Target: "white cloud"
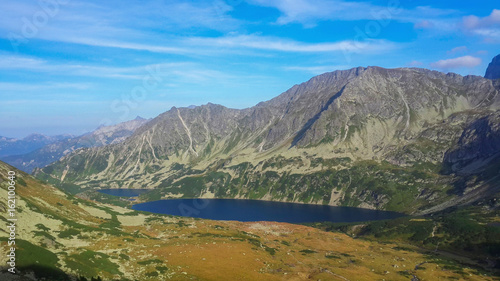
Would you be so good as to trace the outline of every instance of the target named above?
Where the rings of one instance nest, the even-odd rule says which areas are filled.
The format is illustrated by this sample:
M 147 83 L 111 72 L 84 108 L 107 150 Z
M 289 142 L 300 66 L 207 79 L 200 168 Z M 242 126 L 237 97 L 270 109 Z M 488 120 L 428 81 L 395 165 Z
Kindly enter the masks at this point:
M 0 55 L 0 69 L 36 69 L 44 66 L 46 62 L 46 61 L 36 58 L 18 56 L 10 55 Z
M 420 67 L 424 64 L 420 61 L 414 60 L 412 61 L 408 63 L 407 62 L 407 66 L 412 67 Z
M 466 46 L 458 46 L 460 47 L 456 47 L 448 51 L 447 50 L 447 54 L 452 55 L 458 53 L 464 53 L 468 51 L 468 47 Z
M 69 89 L 78 90 L 86 90 L 92 87 L 92 84 L 88 83 L 60 83 L 62 82 L 55 83 L 51 82 L 40 84 L 18 83 L 4 82 L 0 82 L 0 91 L 7 92 L 24 92 L 22 91 L 31 92 L 35 92 L 43 90 Z
M 223 1 L 194 2 L 189 0 L 171 1 L 129 1 L 117 9 L 114 3 L 107 1 L 95 2 L 96 4 L 85 1 L 72 0 L 65 4 L 58 5 L 57 9 L 49 14 L 39 5 L 44 1 L 28 1 L 31 3 L 23 3 L 23 1 L 14 1 L 1 6 L 0 17 L 1 27 L 10 31 L 19 33 L 23 23 L 22 18 L 26 18 L 33 23 L 35 15 L 42 13 L 48 14 L 48 21 L 42 29 L 57 25 L 68 31 L 86 34 L 88 30 L 92 29 L 96 32 L 102 30 L 103 36 L 108 29 L 120 29 L 124 32 L 144 28 L 144 30 L 177 31 L 188 28 L 204 28 L 225 31 L 236 28 L 240 25 L 240 21 L 227 15 L 233 9 Z
M 474 15 L 463 17 L 462 22 L 462 27 L 466 32 L 481 36 L 488 40 L 500 40 L 500 10 L 494 9 L 489 16 L 483 17 L 478 17 Z
M 356 53 L 367 52 L 379 52 L 392 50 L 397 47 L 395 43 L 384 40 L 376 40 L 354 41 L 355 40 L 324 43 L 307 43 L 280 38 L 254 35 L 239 35 L 237 36 L 229 36 L 214 38 L 199 37 L 188 39 L 191 44 L 219 47 L 248 48 L 272 51 L 292 52 L 303 53 L 336 52 L 352 52 Z
M 457 15 L 458 11 L 451 9 L 439 9 L 426 6 L 418 6 L 412 9 L 404 9 L 403 5 L 396 1 L 387 3 L 389 5 L 377 5 L 367 2 L 362 2 L 338 0 L 318 0 L 314 1 L 302 0 L 249 0 L 250 3 L 261 6 L 277 8 L 281 13 L 276 23 L 282 25 L 296 22 L 308 27 L 314 26 L 317 22 L 327 20 L 343 20 L 347 21 L 364 20 L 375 20 L 386 25 L 389 21 L 394 20 L 404 22 L 414 23 L 416 28 L 449 27 L 449 24 L 442 19 L 444 18 Z
M 283 68 L 286 70 L 299 71 L 301 71 L 311 73 L 315 75 L 316 75 L 337 70 L 342 70 L 352 68 L 351 66 L 345 65 L 329 65 L 325 66 L 291 66 Z
M 414 24 L 414 28 L 417 29 L 430 29 L 435 27 L 434 23 L 428 20 L 423 20 Z
M 304 53 L 321 52 L 335 52 L 342 51 L 358 53 L 363 52 L 379 52 L 392 50 L 397 47 L 395 43 L 384 40 L 368 39 L 363 41 L 349 40 L 335 42 L 321 43 L 306 43 L 283 38 L 252 35 L 222 36 L 220 37 L 194 37 L 187 39 L 180 39 L 172 40 L 171 44 L 175 45 L 180 47 L 173 47 L 122 42 L 113 42 L 105 40 L 82 38 L 68 38 L 60 39 L 70 42 L 93 46 L 109 47 L 153 52 L 160 53 L 167 53 L 189 55 L 197 55 L 221 53 L 227 54 L 227 50 L 221 50 L 220 47 L 230 48 L 236 50 L 240 48 L 244 48 L 260 50 Z M 210 49 L 204 48 L 199 48 L 199 45 L 214 47 Z
M 148 75 L 148 68 L 156 69 L 157 66 L 165 75 L 170 71 L 174 72 L 180 69 L 200 69 L 197 65 L 187 62 L 158 63 L 153 65 L 121 66 L 98 66 L 86 64 L 81 64 L 67 63 L 59 61 L 48 61 L 33 57 L 10 55 L 0 55 L 0 69 L 19 69 L 32 72 L 49 73 L 52 75 L 75 76 L 92 77 L 101 77 L 134 80 L 141 80 Z
M 452 32 L 460 32 L 460 34 L 473 35 L 483 37 L 488 42 L 498 42 L 500 39 L 500 9 L 493 9 L 490 15 L 483 17 L 472 15 L 462 17 L 458 11 L 450 10 L 441 10 L 428 7 L 418 7 L 412 11 L 404 10 L 400 15 L 401 20 L 404 21 L 413 22 L 415 29 L 443 32 L 449 33 Z
M 78 37 L 70 38 L 61 38 L 61 41 L 63 41 L 85 45 L 101 47 L 105 47 L 125 49 L 135 50 L 142 51 L 148 51 L 158 53 L 167 53 L 176 54 L 189 53 L 189 51 L 183 48 L 163 46 L 143 44 L 127 42 L 113 41 L 109 41 L 104 39 L 90 38 L 76 38 Z
M 7 56 L 0 56 L 0 69 L 9 70 L 14 70 L 19 69 L 30 72 L 39 73 L 49 73 L 53 78 L 58 77 L 91 77 L 131 80 L 142 85 L 142 81 L 153 73 L 160 80 L 162 85 L 158 88 L 170 87 L 166 83 L 173 81 L 177 83 L 195 84 L 199 83 L 201 84 L 216 81 L 220 84 L 229 84 L 241 80 L 241 77 L 215 69 L 208 68 L 198 63 L 190 62 L 161 62 L 157 64 L 148 64 L 133 66 L 99 66 L 84 64 L 65 63 L 58 61 L 47 61 L 32 57 L 11 55 Z M 40 84 L 0 82 L 0 91 L 9 92 L 35 92 L 43 90 L 58 90 L 62 89 L 85 90 L 90 88 L 93 84 L 79 83 L 44 83 Z M 247 74 L 245 78 L 250 78 Z
M 431 67 L 437 68 L 440 69 L 445 69 L 466 68 L 472 68 L 478 66 L 482 61 L 481 59 L 476 57 L 470 56 L 463 56 L 461 57 L 451 59 L 441 60 L 440 60 L 434 63 L 431 63 Z
M 223 1 L 214 2 L 210 1 L 197 3 L 188 0 L 180 1 L 132 1 L 117 9 L 110 3 L 105 1 L 97 4 L 73 0 L 67 4 L 60 5 L 55 13 L 48 16 L 35 0 L 31 3 L 13 2 L 2 6 L 0 10 L 0 37 L 8 39 L 16 38 L 11 42 L 25 44 L 31 40 L 40 39 L 51 41 L 80 44 L 84 45 L 116 48 L 163 53 L 183 54 L 194 51 L 175 46 L 170 42 L 171 35 L 181 33 L 186 30 L 214 30 L 226 32 L 240 28 L 241 20 L 234 19 L 227 13 L 233 9 Z M 35 15 L 47 15 L 47 20 L 41 23 Z
M 500 23 L 500 10 L 494 9 L 490 15 L 482 18 L 478 17 L 474 15 L 464 17 L 463 20 L 463 24 L 465 28 L 471 30 L 475 29 L 479 27 L 483 27 L 495 25 Z
M 251 0 L 250 3 L 261 6 L 268 7 L 272 7 L 277 9 L 283 14 L 278 18 L 277 23 L 282 25 L 294 22 L 298 22 L 310 27 L 315 25 L 317 21 L 326 20 L 357 20 L 370 18 L 374 17 L 369 13 L 374 11 L 374 9 L 380 10 L 384 7 L 374 6 L 368 3 L 360 2 L 351 2 L 332 0 L 319 0 L 315 1 L 301 0 Z
M 35 38 L 49 41 L 62 42 L 97 47 L 113 48 L 164 54 L 172 54 L 198 57 L 202 55 L 227 54 L 227 51 L 238 52 L 244 49 L 307 53 L 345 51 L 353 53 L 370 52 L 378 52 L 394 49 L 396 44 L 383 40 L 372 40 L 356 41 L 356 39 L 325 43 L 305 43 L 284 39 L 249 35 L 245 36 L 226 36 L 215 38 L 202 38 L 186 39 L 173 35 L 184 29 L 208 29 L 226 31 L 238 28 L 242 22 L 227 15 L 233 8 L 224 1 L 197 4 L 187 0 L 179 2 L 154 1 L 145 3 L 134 2 L 118 10 L 109 8 L 105 3 L 93 4 L 72 0 L 68 5 L 60 7 L 60 12 L 49 20 L 47 24 L 39 28 Z M 255 4 L 279 7 L 283 14 L 279 21 L 282 24 L 298 21 L 313 24 L 318 17 L 324 19 L 360 19 L 373 17 L 373 13 L 386 8 L 362 2 L 350 2 L 331 0 L 308 1 L 304 0 L 270 0 L 268 4 L 263 0 L 253 0 Z M 36 3 L 31 5 L 14 3 L 7 6 L 0 14 L 0 32 L 21 34 L 22 24 L 19 18 L 24 17 L 29 19 L 39 8 Z M 195 41 L 214 48 L 199 48 Z M 229 48 L 221 51 L 218 46 Z
M 500 28 L 497 29 L 493 28 L 480 28 L 482 29 L 478 29 L 474 30 L 474 33 L 481 36 L 485 37 L 485 40 L 488 41 L 492 41 L 499 40 L 500 38 Z

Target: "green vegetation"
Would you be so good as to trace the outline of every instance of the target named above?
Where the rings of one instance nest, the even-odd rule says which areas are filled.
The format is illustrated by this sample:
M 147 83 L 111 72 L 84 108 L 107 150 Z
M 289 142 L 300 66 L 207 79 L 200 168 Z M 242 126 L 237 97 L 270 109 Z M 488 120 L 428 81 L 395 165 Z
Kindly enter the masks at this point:
M 173 175 L 163 180 L 158 189 L 140 196 L 144 200 L 156 200 L 169 193 L 176 194 L 181 194 L 183 198 L 197 198 L 209 186 L 209 190 L 219 198 L 231 198 L 237 196 L 252 199 L 259 199 L 270 194 L 272 200 L 300 201 L 305 203 L 318 202 L 325 204 L 330 202 L 332 193 L 342 193 L 338 200 L 339 205 L 357 207 L 363 203 L 367 203 L 381 209 L 403 212 L 412 212 L 420 208 L 424 208 L 436 203 L 427 201 L 423 195 L 432 195 L 443 200 L 449 197 L 448 192 L 454 188 L 447 177 L 436 173 L 437 166 L 429 163 L 420 163 L 412 167 L 402 167 L 385 162 L 367 161 L 352 162 L 351 158 L 336 158 L 332 159 L 310 158 L 311 167 L 322 167 L 323 170 L 305 174 L 295 174 L 289 171 L 304 165 L 302 158 L 285 158 L 281 155 L 261 162 L 256 165 L 246 162 L 233 166 L 225 166 L 225 162 L 221 160 L 208 168 L 203 175 L 183 165 L 172 165 L 180 169 Z M 177 181 L 173 180 L 181 176 L 187 176 Z
M 27 186 L 27 185 L 23 178 L 18 176 L 16 180 L 16 184 L 23 186 Z
M 128 255 L 124 254 L 120 254 L 119 257 L 122 259 L 126 260 L 130 260 L 130 257 Z
M 309 225 L 329 231 L 342 232 L 355 237 L 379 241 L 395 242 L 400 241 L 415 246 L 414 248 L 402 246 L 395 247 L 394 249 L 404 251 L 418 251 L 431 254 L 436 263 L 451 262 L 445 258 L 439 258 L 441 252 L 467 257 L 477 262 L 477 265 L 487 265 L 492 262 L 500 265 L 500 224 L 495 220 L 500 214 L 500 210 L 489 210 L 482 207 L 472 206 L 466 208 L 458 209 L 454 208 L 426 217 L 406 217 L 390 220 L 361 223 L 315 223 Z M 449 265 L 449 268 L 458 272 L 456 261 Z
M 65 230 L 60 232 L 58 235 L 59 238 L 71 238 L 80 234 L 80 231 L 76 229 L 72 228 L 69 228 Z
M 121 272 L 119 270 L 119 266 L 109 260 L 109 256 L 105 254 L 88 250 L 83 250 L 81 253 L 68 256 L 65 261 L 68 268 L 72 269 L 79 274 L 85 276 L 97 276 L 101 272 L 107 272 L 111 274 L 117 274 L 121 275 Z
M 142 265 L 159 264 L 163 264 L 163 261 L 158 259 L 151 259 L 149 260 L 148 260 L 137 262 L 137 264 Z
M 144 275 L 147 277 L 157 277 L 159 275 L 158 272 L 154 271 L 150 272 L 149 272 Z
M 440 144 L 424 138 L 418 138 L 406 146 L 394 150 L 393 157 L 408 156 L 412 166 L 403 166 L 392 164 L 386 161 L 362 160 L 355 161 L 349 157 L 329 158 L 307 155 L 297 157 L 273 156 L 255 164 L 245 162 L 231 166 L 231 158 L 215 160 L 203 170 L 194 170 L 190 164 L 173 163 L 169 168 L 169 173 L 155 174 L 150 181 L 159 185 L 153 190 L 138 197 L 144 201 L 158 200 L 169 194 L 178 195 L 184 198 L 197 198 L 208 189 L 218 198 L 233 198 L 237 196 L 252 199 L 267 197 L 271 200 L 329 204 L 333 193 L 339 205 L 356 207 L 367 204 L 379 209 L 410 213 L 442 202 L 450 197 L 454 190 L 460 189 L 453 181 L 453 175 L 441 175 L 442 166 L 427 159 L 414 158 L 410 155 L 424 155 L 438 153 Z M 85 180 L 85 184 L 90 189 L 82 189 L 74 183 L 69 171 L 63 184 L 44 173 L 38 174 L 41 178 L 56 185 L 72 194 L 83 193 L 86 198 L 114 205 L 127 207 L 134 203 L 127 199 L 95 192 L 91 188 L 100 188 L 103 183 L 121 186 L 136 186 L 149 181 L 143 181 L 143 175 L 137 175 L 124 180 Z M 81 180 L 85 175 L 76 172 L 82 157 L 76 157 L 75 168 L 70 170 Z M 293 173 L 298 169 L 307 166 L 315 171 L 308 173 Z M 54 171 L 63 168 L 56 165 L 46 169 L 52 169 L 52 175 L 58 175 L 63 171 Z M 146 174 L 159 171 L 155 164 L 147 164 L 149 168 Z M 233 134 L 230 143 L 238 138 L 239 134 Z M 102 161 L 91 158 L 85 161 L 96 162 Z M 355 131 L 353 126 L 348 132 Z
M 36 237 L 40 236 L 45 237 L 53 241 L 57 240 L 54 238 L 56 237 L 54 237 L 48 233 L 43 231 L 33 231 L 34 235 L 34 237 Z
M 77 278 L 77 281 L 102 281 L 102 278 L 98 276 L 96 277 L 92 277 L 90 280 L 82 276 L 81 276 Z
M 162 273 L 166 273 L 169 269 L 168 267 L 164 266 L 157 266 L 155 267 L 158 272 Z
M 299 251 L 299 252 L 306 254 L 318 253 L 316 251 L 308 249 L 303 250 Z
M 50 231 L 50 228 L 47 227 L 40 223 L 39 223 L 35 225 L 36 228 L 40 230 L 45 231 L 45 232 Z
M 24 240 L 16 239 L 16 267 L 21 272 L 26 272 L 33 271 L 35 276 L 39 280 L 46 279 L 56 281 L 67 281 L 69 277 L 65 273 L 58 269 L 59 263 L 58 264 L 59 259 L 55 254 L 48 250 Z M 0 241 L 7 241 L 6 237 L 0 237 Z
M 107 229 L 111 233 L 118 236 L 121 234 L 121 230 L 120 228 L 121 224 L 118 219 L 116 214 L 112 214 L 112 218 L 107 220 L 103 223 L 100 226 L 101 229 Z
M 341 257 L 337 255 L 331 254 L 326 254 L 325 257 L 329 259 L 341 259 Z

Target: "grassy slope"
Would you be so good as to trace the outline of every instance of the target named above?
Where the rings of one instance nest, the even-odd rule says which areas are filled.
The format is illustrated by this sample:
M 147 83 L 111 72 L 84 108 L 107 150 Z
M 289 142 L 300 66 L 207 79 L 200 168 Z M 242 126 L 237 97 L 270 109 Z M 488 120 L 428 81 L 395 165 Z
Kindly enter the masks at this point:
M 465 268 L 461 271 L 443 270 L 441 261 L 435 260 L 429 261 L 427 256 L 416 251 L 406 249 L 412 246 L 405 242 L 380 242 L 355 239 L 341 233 L 332 233 L 305 226 L 271 222 L 257 223 L 225 222 L 143 214 L 118 207 L 100 204 L 75 198 L 24 174 L 19 174 L 17 193 L 22 200 L 18 200 L 19 220 L 18 239 L 25 240 L 19 244 L 19 255 L 29 246 L 31 256 L 27 258 L 19 257 L 19 264 L 24 266 L 23 274 L 34 269 L 40 279 L 44 274 L 64 271 L 72 276 L 81 275 L 90 277 L 98 274 L 105 279 L 126 280 L 159 280 L 169 278 L 176 280 L 337 280 L 344 278 L 362 280 L 408 280 L 414 275 L 423 280 L 439 277 L 469 280 L 494 280 L 481 275 L 474 269 Z M 10 167 L 0 162 L 0 174 L 3 180 Z M 5 181 L 0 184 L 0 195 L 5 198 L 7 185 Z M 6 242 L 1 242 L 1 256 L 5 256 Z M 0 237 L 6 237 L 5 228 L 0 228 Z M 425 267 L 414 267 L 426 261 Z M 5 212 L 1 212 L 0 218 L 5 219 Z
M 500 277 L 500 210 L 495 200 L 490 200 L 477 205 L 460 208 L 452 208 L 426 217 L 407 217 L 384 221 L 361 223 L 344 223 L 340 224 L 330 223 L 316 223 L 310 225 L 326 231 L 345 233 L 353 237 L 369 241 L 389 242 L 394 243 L 395 241 L 412 245 L 415 251 L 428 254 L 431 259 L 450 257 L 476 268 L 481 268 Z M 462 271 L 461 267 L 447 265 L 448 269 L 458 272 Z

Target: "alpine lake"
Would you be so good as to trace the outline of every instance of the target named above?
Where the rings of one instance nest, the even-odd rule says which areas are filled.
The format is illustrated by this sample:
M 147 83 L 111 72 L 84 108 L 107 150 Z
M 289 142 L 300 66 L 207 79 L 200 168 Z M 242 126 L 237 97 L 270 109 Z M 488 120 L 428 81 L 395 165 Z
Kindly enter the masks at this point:
M 394 219 L 405 215 L 400 213 L 352 207 L 345 207 L 322 205 L 256 200 L 242 199 L 203 199 L 170 199 L 160 200 L 136 204 L 132 206 L 133 210 L 143 211 L 160 214 L 191 217 L 215 220 L 229 220 L 246 222 L 251 221 L 269 221 L 293 223 L 327 222 L 355 222 Z M 136 197 L 143 193 L 148 192 L 148 189 L 103 189 L 97 191 L 110 195 L 125 197 Z

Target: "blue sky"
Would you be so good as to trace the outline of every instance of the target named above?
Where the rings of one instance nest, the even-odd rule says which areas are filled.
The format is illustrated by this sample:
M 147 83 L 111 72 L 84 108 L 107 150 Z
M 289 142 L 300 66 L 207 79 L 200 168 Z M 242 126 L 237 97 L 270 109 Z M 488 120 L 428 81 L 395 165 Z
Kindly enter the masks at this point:
M 295 0 L 131 1 L 40 0 L 36 1 L 1 1 L 0 6 L 0 95 L 3 105 L 0 114 L 0 136 L 22 137 L 34 132 L 52 135 L 63 133 L 80 134 L 94 129 L 101 124 L 112 124 L 132 119 L 139 115 L 147 118 L 154 117 L 174 106 L 198 105 L 212 102 L 235 108 L 245 108 L 278 95 L 292 86 L 324 72 L 374 65 L 390 68 L 414 66 L 467 75 L 483 75 L 488 63 L 500 52 L 500 4 L 496 1 L 466 1 L 390 0 L 356 1 L 334 0 Z

